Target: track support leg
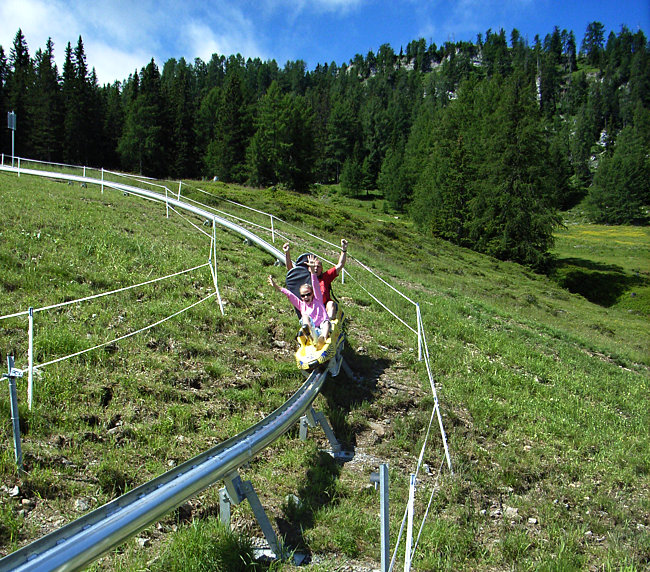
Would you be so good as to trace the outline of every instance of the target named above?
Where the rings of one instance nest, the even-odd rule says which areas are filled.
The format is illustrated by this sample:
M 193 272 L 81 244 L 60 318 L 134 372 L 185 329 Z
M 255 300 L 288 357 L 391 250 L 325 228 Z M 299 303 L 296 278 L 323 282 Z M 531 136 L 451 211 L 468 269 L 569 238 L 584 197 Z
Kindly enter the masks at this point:
M 267 541 L 271 549 L 278 558 L 284 559 L 284 552 L 282 546 L 260 501 L 250 481 L 243 481 L 236 471 L 225 477 L 225 488 L 220 489 L 220 513 L 222 522 L 229 524 L 230 520 L 230 504 L 239 505 L 245 498 L 249 503 Z

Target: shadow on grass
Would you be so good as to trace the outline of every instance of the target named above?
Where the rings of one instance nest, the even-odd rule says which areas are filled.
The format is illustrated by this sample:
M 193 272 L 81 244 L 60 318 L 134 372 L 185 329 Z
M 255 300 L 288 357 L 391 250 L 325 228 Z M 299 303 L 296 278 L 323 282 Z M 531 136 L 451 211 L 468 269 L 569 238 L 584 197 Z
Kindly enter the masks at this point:
M 606 307 L 610 307 L 615 304 L 624 293 L 638 286 L 646 285 L 650 282 L 647 277 L 638 274 L 632 275 L 625 272 L 621 267 L 614 265 L 609 265 L 577 258 L 565 258 L 557 260 L 549 275 L 559 285 L 573 293 L 580 294 L 591 302 Z
M 355 354 L 347 345 L 343 353 L 345 362 L 352 374 L 352 378 L 348 375 L 343 366 L 337 378 L 329 377 L 323 387 L 321 392 L 327 403 L 327 409 L 326 414 L 337 438 L 344 450 L 353 452 L 356 445 L 356 435 L 360 428 L 350 424 L 348 419 L 350 411 L 365 402 L 373 402 L 377 393 L 377 379 L 390 364 L 389 360 L 384 359 L 378 360 Z
M 314 456 L 309 462 L 309 468 L 305 477 L 304 483 L 296 492 L 297 500 L 290 497 L 283 505 L 283 517 L 276 518 L 276 524 L 286 546 L 301 552 L 309 552 L 307 543 L 304 537 L 304 532 L 314 527 L 316 513 L 322 508 L 336 503 L 335 497 L 336 483 L 339 477 L 342 465 L 328 453 L 324 451 L 317 451 Z
M 321 391 L 328 405 L 325 413 L 337 439 L 344 450 L 354 453 L 357 433 L 362 429 L 350 423 L 348 414 L 354 408 L 365 402 L 372 401 L 377 393 L 377 379 L 390 363 L 387 359 L 375 360 L 365 356 L 357 355 L 348 346 L 344 351 L 344 359 L 354 377 L 347 376 L 343 367 L 336 378 L 328 377 Z M 307 463 L 309 467 L 303 484 L 296 493 L 298 501 L 288 499 L 283 506 L 284 518 L 277 518 L 276 523 L 282 537 L 287 545 L 299 551 L 309 551 L 304 536 L 304 531 L 311 529 L 315 524 L 315 515 L 322 508 L 336 504 L 337 483 L 343 464 L 325 451 L 317 451 Z

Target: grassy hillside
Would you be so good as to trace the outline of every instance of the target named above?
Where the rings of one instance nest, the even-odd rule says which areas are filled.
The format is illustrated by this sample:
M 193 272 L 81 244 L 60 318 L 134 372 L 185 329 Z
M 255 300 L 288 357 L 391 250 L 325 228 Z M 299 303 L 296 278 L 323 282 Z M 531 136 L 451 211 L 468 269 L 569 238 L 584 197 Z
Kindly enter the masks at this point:
M 208 184 L 201 188 L 221 198 L 186 189 L 182 192 L 225 211 L 234 209 L 225 197 L 280 216 L 274 228 L 294 243 L 294 254 L 313 249 L 331 261 L 339 254 L 298 231 L 303 228 L 337 244 L 342 236 L 350 240 L 349 278 L 334 286 L 349 318 L 346 359 L 356 376 L 331 379 L 315 405 L 327 414 L 339 439 L 357 454 L 352 462 L 340 466 L 321 450 L 327 445 L 319 429 L 304 443 L 293 430 L 240 472 L 252 481 L 274 525 L 292 545 L 312 555 L 311 570 L 338 570 L 345 564 L 379 567 L 379 497 L 367 483 L 381 462 L 390 463 L 391 540 L 395 545 L 409 485 L 433 406 L 428 378 L 417 358 L 417 341 L 411 332 L 373 301 L 371 293 L 414 326 L 414 307 L 360 268 L 356 259 L 368 265 L 421 306 L 455 473 L 441 472 L 444 450 L 436 432 L 429 442 L 417 495 L 418 526 L 434 485 L 438 485 L 414 562 L 415 570 L 511 570 L 646 569 L 650 564 L 650 448 L 648 314 L 643 305 L 628 308 L 625 288 L 617 299 L 594 303 L 520 267 L 419 236 L 406 221 L 385 212 L 379 200 L 354 201 L 323 192 L 313 197 Z M 13 455 L 8 391 L 0 391 L 0 556 L 8 553 L 248 427 L 282 404 L 303 381 L 293 362 L 295 315 L 286 301 L 266 284 L 266 275 L 284 276 L 272 258 L 233 234 L 217 228 L 218 275 L 225 316 L 214 297 L 143 333 L 111 342 L 198 302 L 214 290 L 208 268 L 93 301 L 35 314 L 35 360 L 41 364 L 101 343 L 101 349 L 43 367 L 35 379 L 34 410 L 26 409 L 26 379 L 18 384 L 26 475 L 17 475 Z M 171 213 L 167 220 L 163 206 L 114 192 L 0 173 L 0 290 L 3 315 L 63 302 L 169 275 L 207 262 L 210 242 L 203 221 Z M 217 485 L 92 566 L 98 570 L 249 570 L 252 538 L 262 535 L 246 502 L 233 509 L 233 535 L 219 526 Z M 625 287 L 648 288 L 647 259 L 622 264 L 622 253 L 648 252 L 650 238 L 646 232 L 631 237 L 632 247 L 608 240 L 606 260 L 583 248 L 567 230 L 558 243 L 559 268 L 616 265 Z M 26 317 L 0 320 L 2 362 L 11 350 L 19 368 L 27 363 Z M 268 218 L 240 209 L 237 213 L 268 227 Z M 293 570 L 290 564 L 274 564 L 272 570 Z

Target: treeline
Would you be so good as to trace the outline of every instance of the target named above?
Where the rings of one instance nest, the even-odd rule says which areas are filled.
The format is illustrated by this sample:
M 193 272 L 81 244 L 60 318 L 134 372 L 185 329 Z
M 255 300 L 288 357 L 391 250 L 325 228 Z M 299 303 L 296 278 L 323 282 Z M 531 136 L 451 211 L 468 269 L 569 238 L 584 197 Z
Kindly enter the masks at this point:
M 559 211 L 587 197 L 587 210 L 595 222 L 631 223 L 644 221 L 644 205 L 650 204 L 650 47 L 643 31 L 610 32 L 606 40 L 604 25 L 595 21 L 588 26 L 578 51 L 574 34 L 557 28 L 530 44 L 517 31 L 480 34 L 475 42 L 449 42 L 440 47 L 416 39 L 397 54 L 388 43 L 345 64 L 323 64 L 310 71 L 300 59 L 279 67 L 276 62 L 214 54 L 209 62 L 168 59 L 160 70 L 154 59 L 123 82 L 99 86 L 94 69 L 89 70 L 81 37 L 74 48 L 68 43 L 62 73 L 56 67 L 51 39 L 31 57 L 22 32 L 18 31 L 8 56 L 0 46 L 0 107 L 17 114 L 16 155 L 49 161 L 122 169 L 156 177 L 211 178 L 263 187 L 280 184 L 304 193 L 315 183 L 341 183 L 342 191 L 354 196 L 378 189 L 393 208 L 409 213 L 422 230 L 485 253 L 539 267 L 545 263 Z M 11 152 L 7 135 L 2 151 Z

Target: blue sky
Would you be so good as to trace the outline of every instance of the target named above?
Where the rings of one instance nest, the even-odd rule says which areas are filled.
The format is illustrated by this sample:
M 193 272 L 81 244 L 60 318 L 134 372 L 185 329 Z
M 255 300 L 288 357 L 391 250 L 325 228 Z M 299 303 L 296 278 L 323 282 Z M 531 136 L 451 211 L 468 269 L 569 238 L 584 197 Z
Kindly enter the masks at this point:
M 347 63 L 357 54 L 365 55 L 388 42 L 397 53 L 411 41 L 420 38 L 440 45 L 447 41 L 475 41 L 478 33 L 504 28 L 508 39 L 514 27 L 531 43 L 537 33 L 542 38 L 556 26 L 574 31 L 579 49 L 588 23 L 598 21 L 604 24 L 607 36 L 611 30 L 618 34 L 623 24 L 633 31 L 640 29 L 650 37 L 650 0 L 278 0 L 138 0 L 0 0 L 0 43 L 8 57 L 17 29 L 22 29 L 32 56 L 51 37 L 54 43 L 55 56 L 60 72 L 66 44 L 76 45 L 79 35 L 83 38 L 89 67 L 95 68 L 101 84 L 124 79 L 154 58 L 160 69 L 168 58 L 194 60 L 197 56 L 207 62 L 213 53 L 228 55 L 239 53 L 246 58 L 275 59 L 281 68 L 289 60 L 303 59 L 310 70 L 320 63 Z

